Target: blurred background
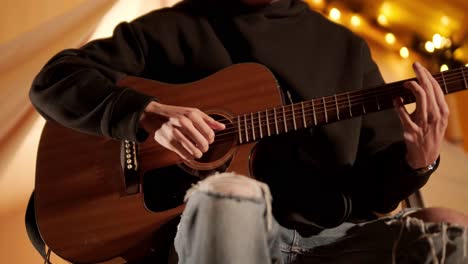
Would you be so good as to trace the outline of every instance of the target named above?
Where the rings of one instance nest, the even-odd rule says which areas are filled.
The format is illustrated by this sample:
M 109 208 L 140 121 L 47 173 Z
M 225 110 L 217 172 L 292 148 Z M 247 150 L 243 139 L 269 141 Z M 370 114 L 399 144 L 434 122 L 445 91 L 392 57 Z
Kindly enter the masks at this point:
M 154 9 L 172 5 L 177 1 L 169 0 L 42 0 L 1 0 L 0 19 L 0 117 L 2 121 L 0 128 L 0 253 L 3 263 L 42 263 L 40 257 L 35 251 L 28 240 L 24 226 L 24 213 L 29 196 L 34 186 L 34 173 L 37 147 L 44 121 L 34 110 L 28 100 L 28 91 L 32 80 L 47 60 L 62 49 L 80 46 L 92 39 L 110 36 L 115 25 L 122 21 L 129 21 Z M 468 13 L 468 0 L 412 0 L 376 0 L 372 1 L 356 0 L 305 0 L 311 7 L 333 21 L 351 29 L 366 39 L 371 47 L 373 57 L 379 66 L 387 82 L 414 77 L 411 67 L 412 62 L 419 61 L 434 73 L 468 65 L 468 18 L 463 14 Z M 446 96 L 451 110 L 449 127 L 442 149 L 442 162 L 439 169 L 422 190 L 423 200 L 427 206 L 442 206 L 452 208 L 468 214 L 468 154 L 468 91 Z M 54 263 L 66 263 L 61 260 L 53 257 Z

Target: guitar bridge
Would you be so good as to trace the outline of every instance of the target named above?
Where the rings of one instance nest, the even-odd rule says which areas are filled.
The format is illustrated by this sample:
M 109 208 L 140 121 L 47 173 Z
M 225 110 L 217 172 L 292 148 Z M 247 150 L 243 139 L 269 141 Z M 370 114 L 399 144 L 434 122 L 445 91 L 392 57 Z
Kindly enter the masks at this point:
M 138 146 L 135 142 L 131 142 L 126 140 L 121 143 L 121 163 L 123 174 L 124 189 L 124 194 L 129 195 L 138 193 L 140 190 L 139 172 L 137 155 L 138 151 Z

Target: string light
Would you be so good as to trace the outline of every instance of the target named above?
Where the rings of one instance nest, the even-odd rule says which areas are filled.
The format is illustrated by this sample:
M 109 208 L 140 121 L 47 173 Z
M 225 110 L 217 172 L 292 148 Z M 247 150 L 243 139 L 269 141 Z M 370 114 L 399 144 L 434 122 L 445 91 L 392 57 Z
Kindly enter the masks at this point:
M 388 44 L 392 45 L 396 42 L 396 38 L 394 34 L 390 33 L 387 33 L 385 36 L 385 40 Z
M 306 0 L 305 2 L 310 6 L 313 8 L 321 9 L 322 8 L 326 5 L 325 4 L 324 0 Z
M 407 47 L 402 47 L 400 50 L 400 56 L 405 59 L 409 57 L 409 51 Z
M 431 41 L 427 41 L 425 44 L 425 48 L 427 52 L 432 53 L 433 53 L 435 49 L 434 45 Z
M 435 48 L 437 49 L 441 49 L 443 45 L 443 40 L 444 38 L 439 34 L 434 34 L 432 40 L 433 43 Z
M 389 25 L 388 24 L 388 20 L 386 16 L 384 14 L 380 14 L 377 19 L 377 21 L 380 25 L 385 26 Z
M 452 41 L 448 38 L 443 38 L 443 41 L 442 46 L 445 47 L 450 48 L 452 45 Z
M 440 49 L 442 51 L 436 53 L 437 59 L 439 62 L 444 61 L 448 63 L 440 66 L 440 72 L 449 70 L 448 65 L 464 65 L 468 68 L 468 64 L 461 48 L 457 49 L 449 49 L 452 45 L 452 40 L 439 33 L 433 35 L 431 40 L 424 42 L 420 42 L 419 45 L 424 45 L 425 50 L 429 53 L 434 53 L 436 49 Z M 348 27 L 355 28 L 352 30 L 356 30 L 364 25 L 372 26 L 366 22 L 366 19 L 357 14 L 351 14 L 344 9 L 343 13 L 336 7 L 328 6 L 327 1 L 323 0 L 303 0 L 306 2 L 313 8 L 319 10 L 322 14 L 326 16 L 326 10 L 328 10 L 328 18 L 334 22 L 341 23 L 342 16 L 349 20 Z M 378 13 L 377 22 L 380 25 L 385 27 L 389 25 L 389 17 L 395 17 L 398 10 L 393 7 L 392 3 L 384 2 L 381 6 Z M 384 35 L 385 42 L 389 45 L 395 45 L 397 38 L 393 33 L 389 32 Z M 411 52 L 409 48 L 403 45 L 399 50 L 399 55 L 404 59 L 409 58 Z M 440 23 L 447 26 L 453 21 L 446 15 L 440 17 Z M 379 33 L 383 33 L 379 29 Z M 460 62 L 465 60 L 465 63 Z
M 441 22 L 444 26 L 448 26 L 450 22 L 450 21 L 449 17 L 444 15 L 444 16 L 441 17 Z
M 463 60 L 463 59 L 465 55 L 463 51 L 463 49 L 459 48 L 455 50 L 453 54 L 454 58 L 459 60 Z
M 336 8 L 332 8 L 329 13 L 329 15 L 331 19 L 336 21 L 340 20 L 341 16 L 341 14 L 340 10 Z
M 357 27 L 359 27 L 361 24 L 361 18 L 357 15 L 353 15 L 350 20 L 352 26 Z

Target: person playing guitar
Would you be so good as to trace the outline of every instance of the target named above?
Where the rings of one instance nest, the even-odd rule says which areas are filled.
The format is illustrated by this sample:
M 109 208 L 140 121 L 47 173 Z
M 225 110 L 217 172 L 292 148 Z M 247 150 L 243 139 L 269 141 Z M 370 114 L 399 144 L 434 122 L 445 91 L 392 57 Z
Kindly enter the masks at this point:
M 154 11 L 131 22 L 119 24 L 111 38 L 93 41 L 78 49 L 64 50 L 52 58 L 35 78 L 30 93 L 31 102 L 48 121 L 43 136 L 38 163 L 35 202 L 39 231 L 52 251 L 75 263 L 94 263 L 118 257 L 143 263 L 162 263 L 150 254 L 163 252 L 162 259 L 187 263 L 405 263 L 425 263 L 431 260 L 452 263 L 466 262 L 467 217 L 444 208 L 408 209 L 394 216 L 377 218 L 375 212 L 388 213 L 395 209 L 400 201 L 423 186 L 439 164 L 440 148 L 447 125 L 449 110 L 444 98 L 444 91 L 456 86 L 464 87 L 468 71 L 464 69 L 434 77 L 419 63 L 414 64 L 415 79 L 386 86 L 364 40 L 343 27 L 328 21 L 299 0 L 184 0 L 173 7 Z M 151 244 L 144 253 L 142 245 L 164 240 L 152 231 L 168 224 L 170 242 L 158 249 Z M 417 106 L 414 113 L 408 113 L 403 105 L 414 100 Z M 174 243 L 175 252 L 168 249 Z

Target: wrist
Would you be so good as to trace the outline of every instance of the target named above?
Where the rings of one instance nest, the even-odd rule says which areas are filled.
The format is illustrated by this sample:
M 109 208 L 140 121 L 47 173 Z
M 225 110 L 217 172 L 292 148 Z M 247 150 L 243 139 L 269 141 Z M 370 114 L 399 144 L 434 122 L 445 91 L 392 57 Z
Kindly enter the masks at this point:
M 158 113 L 158 108 L 159 110 L 162 104 L 158 102 L 154 101 L 151 101 L 145 108 L 143 112 L 143 114 L 154 113 Z
M 149 113 L 152 113 L 157 106 L 154 104 L 158 102 L 152 101 L 148 103 L 143 110 L 140 115 L 138 123 L 140 128 L 147 130 L 147 124 L 149 117 Z
M 408 158 L 405 159 L 407 167 L 414 172 L 419 175 L 420 174 L 426 174 L 426 173 L 434 171 L 438 166 L 438 165 L 440 157 L 439 155 L 434 161 L 428 162 L 420 162 L 421 165 L 418 165 L 418 163 L 410 163 Z

